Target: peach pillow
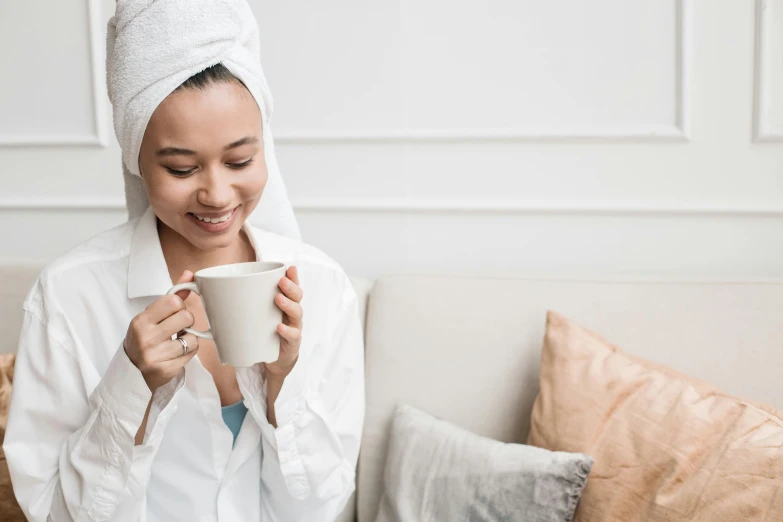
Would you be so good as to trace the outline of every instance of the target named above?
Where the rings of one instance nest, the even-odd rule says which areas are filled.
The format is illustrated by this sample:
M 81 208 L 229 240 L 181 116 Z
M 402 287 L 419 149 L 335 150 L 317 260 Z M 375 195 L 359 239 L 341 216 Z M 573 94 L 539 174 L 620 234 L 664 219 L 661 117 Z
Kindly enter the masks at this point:
M 595 462 L 574 519 L 578 522 L 722 522 L 783 520 L 783 421 L 774 408 L 755 404 L 723 394 L 711 385 L 665 367 L 625 353 L 596 334 L 580 327 L 554 312 L 549 312 L 541 362 L 540 379 L 541 391 L 534 404 L 528 443 L 554 451 L 581 452 L 594 456 Z

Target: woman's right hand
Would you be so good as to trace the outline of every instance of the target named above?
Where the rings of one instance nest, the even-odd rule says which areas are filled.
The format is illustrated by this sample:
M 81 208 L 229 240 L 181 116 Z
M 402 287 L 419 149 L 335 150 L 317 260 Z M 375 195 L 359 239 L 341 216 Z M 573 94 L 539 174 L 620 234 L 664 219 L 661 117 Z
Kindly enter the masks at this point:
M 194 316 L 187 310 L 184 302 L 190 291 L 184 290 L 174 294 L 162 296 L 133 318 L 129 325 L 124 343 L 124 348 L 129 358 L 141 372 L 151 392 L 175 378 L 186 363 L 192 359 L 198 350 L 199 345 L 197 336 L 187 333 L 181 336 L 187 343 L 190 352 L 183 355 L 183 345 L 171 336 L 194 324 Z M 186 270 L 176 284 L 194 281 L 193 273 Z

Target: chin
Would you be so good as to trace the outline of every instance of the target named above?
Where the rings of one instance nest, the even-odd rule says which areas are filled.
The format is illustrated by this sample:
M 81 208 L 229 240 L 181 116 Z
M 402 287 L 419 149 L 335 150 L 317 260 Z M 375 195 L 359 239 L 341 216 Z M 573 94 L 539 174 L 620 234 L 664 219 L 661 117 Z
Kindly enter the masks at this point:
M 214 237 L 204 236 L 186 236 L 193 245 L 202 250 L 209 250 L 225 248 L 234 244 L 237 238 L 240 227 L 235 228 L 233 226 L 232 229 Z

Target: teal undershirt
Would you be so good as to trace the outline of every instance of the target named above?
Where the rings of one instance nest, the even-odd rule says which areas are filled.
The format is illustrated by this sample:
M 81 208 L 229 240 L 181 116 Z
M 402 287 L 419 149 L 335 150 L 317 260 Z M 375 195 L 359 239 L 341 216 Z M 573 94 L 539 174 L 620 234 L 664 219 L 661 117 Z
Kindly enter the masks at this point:
M 234 441 L 235 442 L 245 417 L 248 411 L 242 400 L 234 404 L 222 407 L 222 416 L 225 423 L 232 433 Z

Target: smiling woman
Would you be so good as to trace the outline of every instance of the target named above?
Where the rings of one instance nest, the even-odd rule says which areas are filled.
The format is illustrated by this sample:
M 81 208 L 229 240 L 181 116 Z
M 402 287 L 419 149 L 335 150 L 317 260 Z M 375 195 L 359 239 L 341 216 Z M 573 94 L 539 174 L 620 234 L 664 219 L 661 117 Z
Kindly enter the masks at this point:
M 277 167 L 268 121 L 272 103 L 259 63 L 256 21 L 244 0 L 119 0 L 116 15 L 109 24 L 107 76 L 123 163 L 130 220 L 89 240 L 47 265 L 28 294 L 17 356 L 14 393 L 3 447 L 20 505 L 31 522 L 85 520 L 144 521 L 193 520 L 333 521 L 351 496 L 364 414 L 363 338 L 356 294 L 343 268 L 324 252 L 299 240 L 298 228 Z M 209 329 L 201 298 L 186 290 L 165 296 L 172 283 L 190 282 L 201 268 L 249 261 L 276 261 L 288 265 L 272 304 L 283 312 L 272 338 L 280 343 L 278 360 L 242 368 L 220 363 L 214 343 L 185 332 L 185 328 Z

